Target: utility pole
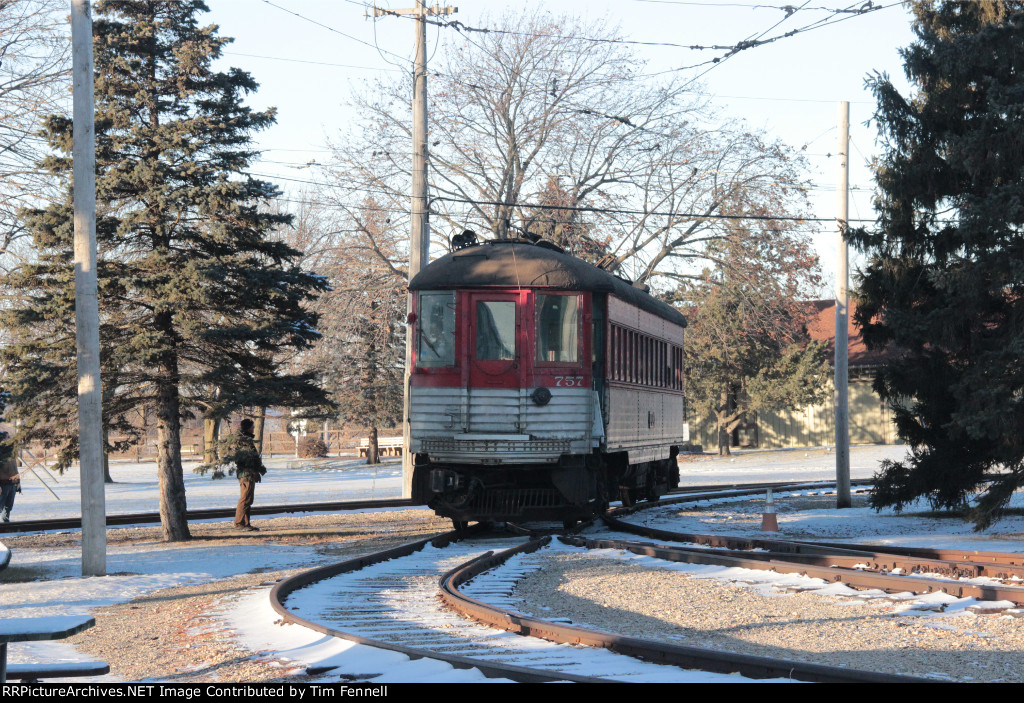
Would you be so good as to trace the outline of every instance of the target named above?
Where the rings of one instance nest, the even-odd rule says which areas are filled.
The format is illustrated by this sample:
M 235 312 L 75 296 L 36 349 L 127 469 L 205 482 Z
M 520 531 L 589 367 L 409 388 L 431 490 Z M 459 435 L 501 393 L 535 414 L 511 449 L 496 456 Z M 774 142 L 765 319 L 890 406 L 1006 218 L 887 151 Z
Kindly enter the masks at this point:
M 849 102 L 839 102 L 839 129 L 838 154 L 840 158 L 838 189 L 837 228 L 837 264 L 835 288 L 834 382 L 835 444 L 837 495 L 837 508 L 847 508 L 852 506 L 850 487 L 848 390 L 848 248 L 845 237 L 848 224 L 849 123 Z
M 106 533 L 103 458 L 102 413 L 98 319 L 95 170 L 93 42 L 90 0 L 71 0 L 73 64 L 73 180 L 75 294 L 79 428 L 79 459 L 81 479 L 82 545 L 82 576 L 106 575 Z
M 425 0 L 416 0 L 416 8 L 397 10 L 373 8 L 373 18 L 388 15 L 411 15 L 416 19 L 414 84 L 413 89 L 411 232 L 410 236 L 408 278 L 410 282 L 429 260 L 429 247 L 430 239 L 427 195 L 428 143 L 427 138 L 428 128 L 426 34 L 426 16 L 444 16 L 457 12 L 458 8 L 449 6 L 441 7 L 437 5 L 428 8 Z M 411 435 L 410 372 L 414 350 L 415 326 L 413 322 L 407 324 L 406 357 L 404 380 L 403 437 L 403 498 L 411 497 L 413 466 L 413 458 L 410 449 Z M 412 315 L 412 297 L 410 293 L 407 302 L 407 314 Z

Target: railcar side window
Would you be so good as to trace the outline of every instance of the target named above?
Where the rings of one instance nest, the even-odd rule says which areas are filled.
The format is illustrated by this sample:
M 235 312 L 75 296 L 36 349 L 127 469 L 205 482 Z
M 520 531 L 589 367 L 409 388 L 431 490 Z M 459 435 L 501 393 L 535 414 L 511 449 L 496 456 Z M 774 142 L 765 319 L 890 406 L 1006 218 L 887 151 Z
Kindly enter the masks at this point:
M 536 326 L 536 362 L 541 363 L 578 363 L 579 329 L 578 296 L 537 294 L 535 308 Z
M 455 294 L 453 290 L 446 292 L 425 292 L 420 294 L 418 322 L 419 326 L 419 341 L 417 357 L 417 365 L 423 367 L 447 367 L 454 366 L 455 360 Z
M 483 361 L 490 360 L 511 360 L 515 358 L 516 339 L 516 303 L 509 301 L 476 301 L 476 358 Z

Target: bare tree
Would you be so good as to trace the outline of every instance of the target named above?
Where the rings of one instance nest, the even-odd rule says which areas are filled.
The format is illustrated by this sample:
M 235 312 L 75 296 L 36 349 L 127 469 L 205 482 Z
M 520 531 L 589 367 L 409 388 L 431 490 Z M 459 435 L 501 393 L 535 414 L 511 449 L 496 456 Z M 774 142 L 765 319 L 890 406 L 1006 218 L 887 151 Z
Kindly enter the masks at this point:
M 659 80 L 644 75 L 644 62 L 606 25 L 535 14 L 507 16 L 491 23 L 496 31 L 454 39 L 432 64 L 430 97 L 430 144 L 431 216 L 446 226 L 432 231 L 474 228 L 497 238 L 513 237 L 516 226 L 525 231 L 546 219 L 542 229 L 551 232 L 566 224 L 604 248 L 604 267 L 620 269 L 642 283 L 658 276 L 676 278 L 694 275 L 693 260 L 706 257 L 707 242 L 736 235 L 722 220 L 725 215 L 759 217 L 798 216 L 806 206 L 801 158 L 789 149 L 738 123 L 719 124 L 700 89 L 678 79 Z M 363 120 L 334 146 L 336 164 L 331 177 L 336 198 L 353 203 L 368 194 L 394 214 L 409 208 L 411 80 L 378 81 L 354 98 Z M 553 217 L 538 217 L 547 208 Z
M 70 32 L 67 22 L 68 4 L 63 0 L 0 0 L 0 272 L 8 269 L 7 259 L 14 243 L 27 232 L 16 214 L 20 208 L 36 204 L 50 192 L 55 183 L 37 165 L 47 150 L 46 141 L 38 135 L 45 117 L 52 114 L 64 114 L 70 110 Z
M 310 305 L 317 316 L 322 337 L 313 348 L 291 360 L 297 367 L 315 372 L 337 406 L 337 418 L 344 423 L 368 430 L 370 464 L 377 462 L 376 439 L 378 429 L 393 428 L 401 421 L 408 224 L 399 214 L 403 226 L 395 227 L 390 211 L 370 196 L 356 203 L 335 199 L 330 192 L 315 196 L 303 194 L 295 211 L 292 225 L 279 234 L 290 245 L 304 252 L 302 265 L 326 279 L 329 289 Z

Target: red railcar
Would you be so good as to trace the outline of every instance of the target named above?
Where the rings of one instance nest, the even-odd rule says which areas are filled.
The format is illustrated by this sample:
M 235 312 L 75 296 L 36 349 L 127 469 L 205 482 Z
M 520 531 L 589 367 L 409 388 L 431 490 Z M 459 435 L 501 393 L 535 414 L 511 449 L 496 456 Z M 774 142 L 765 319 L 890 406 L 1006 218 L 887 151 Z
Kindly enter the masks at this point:
M 679 482 L 676 458 L 684 442 L 683 338 L 686 320 L 678 311 L 625 281 L 547 244 L 513 240 L 500 240 L 462 248 L 428 265 L 409 283 L 413 298 L 414 359 L 411 374 L 411 450 L 414 456 L 413 497 L 455 521 L 575 520 L 597 513 L 611 500 L 653 499 Z

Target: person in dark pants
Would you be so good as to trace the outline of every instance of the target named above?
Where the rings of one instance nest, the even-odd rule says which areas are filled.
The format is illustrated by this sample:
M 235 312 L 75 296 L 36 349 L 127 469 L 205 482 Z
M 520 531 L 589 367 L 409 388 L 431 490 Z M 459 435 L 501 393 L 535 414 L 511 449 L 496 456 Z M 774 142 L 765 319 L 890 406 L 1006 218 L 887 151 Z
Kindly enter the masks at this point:
M 250 524 L 250 512 L 254 499 L 255 486 L 266 472 L 254 442 L 254 422 L 250 419 L 244 419 L 240 424 L 239 432 L 232 443 L 231 452 L 228 459 L 233 460 L 236 466 L 236 476 L 239 480 L 240 490 L 240 497 L 236 509 L 234 524 L 235 529 L 254 531 L 260 529 Z
M 20 477 L 15 456 L 9 445 L 0 444 L 0 457 L 10 452 L 10 455 L 0 461 L 0 521 L 9 523 L 16 493 L 20 493 Z M 0 431 L 0 443 L 6 442 L 8 436 L 6 432 Z

